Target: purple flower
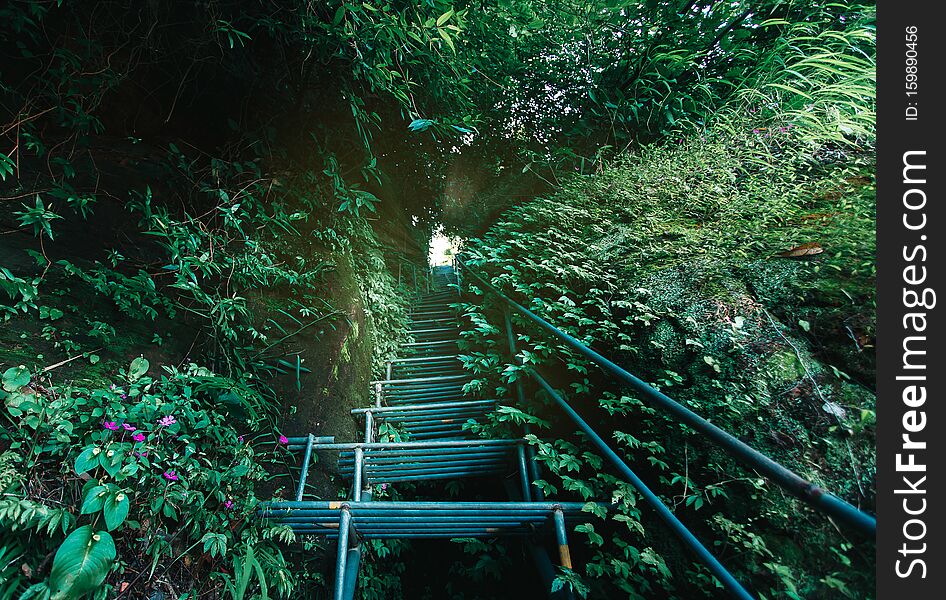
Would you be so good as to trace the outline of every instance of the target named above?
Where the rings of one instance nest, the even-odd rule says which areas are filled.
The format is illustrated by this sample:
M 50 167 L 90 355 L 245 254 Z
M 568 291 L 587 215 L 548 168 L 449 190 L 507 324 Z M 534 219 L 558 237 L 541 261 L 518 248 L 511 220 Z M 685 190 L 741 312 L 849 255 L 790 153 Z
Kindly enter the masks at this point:
M 105 421 L 103 424 L 103 428 L 108 430 L 115 431 L 119 429 L 119 425 L 114 421 Z
M 145 441 L 145 436 L 144 434 L 139 432 L 133 435 L 133 440 L 136 442 L 141 442 Z
M 228 510 L 232 509 L 234 504 L 232 500 L 229 499 L 224 503 L 224 507 Z
M 120 396 L 122 400 L 126 400 L 127 399 L 127 395 L 124 393 L 123 392 Z
M 753 128 L 752 133 L 756 134 L 760 133 L 760 130 L 758 129 L 754 129 Z
M 147 451 L 141 452 L 136 452 L 138 451 L 134 452 L 134 456 L 140 458 L 149 456 Z
M 178 481 L 179 479 L 178 474 L 177 476 L 176 471 L 172 470 L 168 470 L 163 473 L 163 476 L 166 480 L 171 481 Z
M 172 415 L 168 415 L 158 420 L 158 425 L 165 427 L 171 426 L 177 422 L 175 417 Z
M 286 436 L 282 435 L 280 435 L 279 438 L 279 443 L 283 445 L 287 445 L 289 440 L 288 439 Z
M 130 424 L 126 423 L 125 423 L 121 426 L 127 431 L 132 432 L 136 431 L 136 427 Z
M 381 487 L 382 490 L 386 490 L 388 486 L 388 484 L 386 483 L 382 483 L 380 487 Z
M 244 437 L 245 436 L 242 435 L 238 436 L 238 441 L 239 443 L 243 443 L 244 441 Z

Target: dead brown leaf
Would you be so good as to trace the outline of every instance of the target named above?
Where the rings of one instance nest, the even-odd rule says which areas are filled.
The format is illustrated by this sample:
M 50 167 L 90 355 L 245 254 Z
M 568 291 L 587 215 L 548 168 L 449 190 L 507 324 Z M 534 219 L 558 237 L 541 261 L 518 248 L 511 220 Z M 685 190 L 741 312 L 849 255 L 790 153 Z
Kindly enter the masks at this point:
M 776 257 L 796 258 L 816 255 L 824 252 L 823 246 L 816 242 L 809 242 L 794 247 L 787 251 L 775 254 Z

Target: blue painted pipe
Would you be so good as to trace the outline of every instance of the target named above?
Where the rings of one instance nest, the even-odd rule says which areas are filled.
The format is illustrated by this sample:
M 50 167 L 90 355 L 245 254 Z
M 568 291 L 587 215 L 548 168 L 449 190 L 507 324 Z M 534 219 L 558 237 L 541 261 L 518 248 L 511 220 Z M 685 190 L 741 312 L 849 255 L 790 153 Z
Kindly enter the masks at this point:
M 423 461 L 402 461 L 391 459 L 382 461 L 376 460 L 370 460 L 365 462 L 364 466 L 365 470 L 378 472 L 384 470 L 404 468 L 425 468 L 452 467 L 487 464 L 492 465 L 502 464 L 507 466 L 508 462 L 505 456 L 478 456 L 456 460 L 435 460 Z M 340 469 L 344 472 L 353 470 L 354 465 L 349 463 Z
M 335 600 L 344 600 L 345 577 L 347 572 L 346 565 L 348 554 L 348 548 L 349 530 L 351 519 L 351 515 L 347 507 L 343 507 L 341 511 L 338 529 L 338 554 L 336 568 L 336 576 L 334 592 L 334 596 Z
M 785 490 L 817 509 L 826 513 L 866 535 L 874 537 L 876 533 L 876 518 L 832 495 L 761 453 L 662 393 L 545 320 L 509 298 L 473 271 L 462 260 L 456 260 L 458 264 L 474 279 L 516 311 L 534 323 L 543 330 L 553 335 L 577 352 L 642 395 L 647 400 L 708 437 L 733 456 L 772 480 Z
M 602 439 L 546 381 L 533 371 L 532 375 L 540 385 L 572 419 L 598 449 L 604 455 L 644 498 L 672 530 L 701 560 L 733 596 L 745 600 L 753 600 L 753 596 L 744 588 L 713 554 L 709 552 L 690 530 L 686 528 L 659 498 Z
M 533 515 L 511 516 L 502 515 L 485 517 L 481 516 L 451 517 L 443 522 L 447 524 L 482 524 L 486 526 L 490 524 L 515 523 L 545 523 L 548 519 L 548 515 Z M 359 516 L 353 521 L 356 527 L 378 523 L 413 523 L 428 524 L 437 523 L 426 516 Z M 281 519 L 280 523 L 338 523 L 337 516 L 321 516 L 317 517 L 305 516 L 289 516 Z
M 521 530 L 503 530 L 494 532 L 454 530 L 422 533 L 418 532 L 405 532 L 395 531 L 371 533 L 361 536 L 367 539 L 452 539 L 475 538 L 520 537 L 526 537 L 533 533 L 529 530 L 523 529 Z M 317 532 L 293 528 L 293 530 L 303 534 L 317 535 Z M 329 539 L 336 539 L 337 534 L 328 533 L 323 536 Z
M 426 410 L 483 406 L 490 406 L 495 405 L 498 401 L 494 399 L 486 400 L 470 400 L 453 403 L 434 403 L 428 404 L 418 410 Z M 412 412 L 414 409 L 390 407 L 368 407 L 366 408 L 356 408 L 351 410 L 351 414 L 358 414 L 370 412 L 377 414 L 392 412 Z
M 378 465 L 370 465 L 363 467 L 363 473 L 368 473 L 376 478 L 389 474 L 437 473 L 442 472 L 474 470 L 484 468 L 495 469 L 504 468 L 508 469 L 508 464 L 505 460 L 485 459 L 471 460 L 453 464 L 446 462 L 436 462 L 417 464 L 408 464 L 398 463 Z M 348 467 L 341 473 L 349 477 L 354 472 L 354 468 Z
M 441 355 L 443 356 L 426 357 L 420 358 L 415 357 L 397 358 L 388 361 L 394 364 L 425 362 L 458 362 L 460 358 L 456 355 Z
M 338 501 L 304 501 L 300 502 L 278 501 L 266 504 L 268 509 L 300 509 L 338 511 L 347 506 L 353 513 L 407 510 L 417 510 L 437 512 L 450 511 L 490 511 L 521 510 L 529 512 L 540 512 L 551 513 L 557 506 L 564 511 L 580 513 L 588 503 L 580 502 L 533 502 L 487 501 L 477 502 L 473 501 L 459 502 L 403 501 L 369 501 L 357 503 Z M 609 504 L 597 503 L 601 507 L 607 510 L 611 508 Z

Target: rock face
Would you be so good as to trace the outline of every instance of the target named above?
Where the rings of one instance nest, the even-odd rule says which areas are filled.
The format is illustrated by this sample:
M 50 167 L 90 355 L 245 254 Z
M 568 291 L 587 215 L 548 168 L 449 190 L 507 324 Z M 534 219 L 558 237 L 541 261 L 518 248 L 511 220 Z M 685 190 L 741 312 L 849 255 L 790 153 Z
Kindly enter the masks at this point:
M 572 181 L 556 194 L 513 208 L 482 237 L 468 244 L 472 260 L 517 299 L 531 302 L 531 308 L 762 452 L 859 507 L 873 510 L 874 479 L 874 187 L 859 156 L 841 152 L 812 166 L 815 157 L 796 147 L 767 165 L 752 159 L 758 149 L 751 136 L 734 135 L 647 151 L 595 177 Z M 642 467 L 667 500 L 697 528 L 745 551 L 736 561 L 747 580 L 769 597 L 870 597 L 873 547 L 851 547 L 823 517 L 810 513 L 694 435 L 657 416 L 635 410 L 632 399 L 622 398 L 628 417 L 600 420 L 619 440 L 628 431 L 642 441 L 661 445 L 649 456 L 627 447 L 627 456 L 650 460 L 653 469 Z M 616 391 L 590 375 L 591 391 L 576 391 L 614 414 Z M 687 565 L 671 561 L 675 551 L 648 537 L 636 545 L 654 544 L 677 572 Z M 570 359 L 560 350 L 545 362 Z

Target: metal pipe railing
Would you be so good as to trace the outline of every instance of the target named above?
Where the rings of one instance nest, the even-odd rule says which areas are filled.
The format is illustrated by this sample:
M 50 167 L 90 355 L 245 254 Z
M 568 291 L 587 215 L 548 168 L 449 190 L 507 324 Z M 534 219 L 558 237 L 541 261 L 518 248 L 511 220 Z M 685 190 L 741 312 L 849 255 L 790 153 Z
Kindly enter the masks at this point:
M 544 330 L 561 340 L 568 346 L 639 393 L 645 399 L 708 437 L 733 456 L 773 481 L 788 492 L 820 511 L 833 517 L 866 535 L 873 536 L 876 532 L 876 519 L 808 481 L 662 393 L 545 320 L 509 298 L 459 260 L 455 262 L 466 270 L 470 276 L 520 314 Z
M 442 403 L 430 403 L 424 404 L 422 408 L 394 407 L 373 407 L 355 408 L 350 411 L 353 414 L 368 413 L 372 413 L 376 415 L 379 413 L 402 413 L 409 414 L 418 411 L 428 411 L 436 409 L 462 408 L 467 407 L 475 408 L 478 407 L 488 407 L 496 404 L 497 400 L 488 400 L 471 400 L 458 402 Z
M 336 566 L 336 577 L 334 593 L 335 600 L 344 600 L 345 577 L 347 573 L 346 564 L 348 556 L 349 528 L 351 524 L 351 513 L 348 507 L 346 506 L 341 508 L 338 524 L 338 550 Z
M 402 358 L 396 358 L 389 361 L 396 364 L 401 363 L 424 362 L 440 361 L 441 362 L 459 362 L 459 357 L 456 355 L 442 355 L 438 356 Z
M 508 310 L 504 310 L 504 322 L 508 348 L 511 356 L 516 356 L 517 352 L 514 333 Z M 537 463 L 535 459 L 535 450 L 530 444 L 526 450 L 528 461 L 528 466 L 530 478 L 532 482 L 540 479 Z M 516 393 L 516 398 L 521 406 L 525 406 L 525 396 L 524 387 L 521 380 L 517 379 L 514 386 Z M 539 486 L 534 486 L 530 494 L 540 501 L 544 499 L 544 492 Z M 532 428 L 528 422 L 523 425 L 524 434 L 529 435 L 532 433 Z
M 464 513 L 485 514 L 497 512 L 530 514 L 545 513 L 550 514 L 557 507 L 567 513 L 584 513 L 587 502 L 538 502 L 462 501 L 444 502 L 422 501 L 368 501 L 357 503 L 335 500 L 337 501 L 308 501 L 296 502 L 280 501 L 267 503 L 262 510 L 266 516 L 280 512 L 297 512 L 303 510 L 336 514 L 346 506 L 354 516 L 376 514 L 386 514 L 390 515 L 415 512 L 435 514 L 441 516 L 460 515 Z M 611 505 L 598 502 L 598 506 L 610 511 Z
M 565 524 L 565 518 L 561 508 L 556 508 L 553 513 L 556 536 L 556 540 L 559 552 L 560 560 L 560 564 L 567 569 L 572 569 L 572 564 L 567 540 L 567 536 Z
M 296 498 L 297 502 L 303 499 L 305 483 L 307 478 L 307 474 L 309 469 L 310 461 L 315 441 L 315 436 L 309 434 L 302 465 Z
M 604 441 L 593 429 L 561 396 L 558 392 L 536 373 L 530 369 L 531 373 L 540 385 L 560 407 L 578 426 L 605 457 L 644 498 L 670 528 L 698 557 L 710 570 L 733 596 L 745 600 L 750 600 L 754 598 L 723 565 L 673 513 L 660 499 L 618 455 Z
M 818 509 L 869 535 L 876 531 L 876 522 L 874 518 L 822 490 L 660 392 L 651 386 L 511 299 L 472 270 L 460 260 L 455 261 L 477 282 L 515 311 L 557 338 L 608 373 L 629 386 L 651 402 L 708 437 L 734 456 L 774 481 L 792 494 Z M 638 491 L 684 544 L 692 550 L 734 597 L 749 600 L 753 597 L 718 560 L 644 483 L 624 461 L 564 399 L 551 385 L 532 369 L 528 369 L 529 373 L 609 461 Z M 507 314 L 507 335 L 511 335 L 511 324 Z
M 312 445 L 315 450 L 353 450 L 358 447 L 366 449 L 421 449 L 467 447 L 493 447 L 498 446 L 509 447 L 524 443 L 523 439 L 479 439 L 477 440 L 453 441 L 403 442 L 373 442 L 369 443 L 359 442 L 321 444 L 317 443 Z

